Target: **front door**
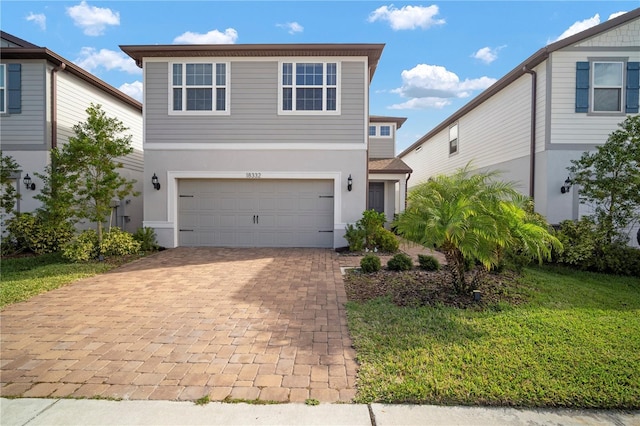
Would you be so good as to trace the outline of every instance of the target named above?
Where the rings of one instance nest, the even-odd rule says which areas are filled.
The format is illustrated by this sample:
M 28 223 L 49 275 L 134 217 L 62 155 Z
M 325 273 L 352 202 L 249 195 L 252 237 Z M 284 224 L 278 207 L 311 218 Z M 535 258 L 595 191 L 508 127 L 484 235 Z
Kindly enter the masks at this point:
M 384 213 L 384 182 L 369 182 L 369 192 L 368 209 L 371 210 L 372 209 L 380 213 Z

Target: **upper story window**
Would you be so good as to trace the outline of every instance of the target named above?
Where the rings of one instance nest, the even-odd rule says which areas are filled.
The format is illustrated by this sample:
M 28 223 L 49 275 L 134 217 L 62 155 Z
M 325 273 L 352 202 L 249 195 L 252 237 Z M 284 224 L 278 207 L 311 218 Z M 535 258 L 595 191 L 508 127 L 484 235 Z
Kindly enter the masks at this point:
M 6 88 L 7 84 L 6 83 L 6 64 L 0 64 L 0 113 L 6 113 Z
M 369 136 L 376 136 L 376 126 L 369 126 Z
M 305 114 L 314 113 L 339 114 L 339 63 L 333 62 L 304 63 L 288 62 L 282 62 L 280 72 L 280 113 L 292 113 L 296 112 Z
M 172 89 L 170 95 L 170 114 L 182 113 L 195 114 L 211 114 L 220 113 L 224 114 L 229 112 L 228 103 L 229 96 L 228 85 L 228 63 L 172 63 L 170 76 Z
M 369 136 L 378 137 L 391 137 L 391 126 L 389 125 L 370 125 L 369 128 Z
M 595 112 L 622 112 L 623 80 L 623 62 L 594 62 L 592 75 L 593 81 L 592 85 L 593 95 L 593 105 L 592 110 Z
M 449 128 L 449 154 L 452 155 L 457 153 L 458 151 L 458 123 L 455 124 Z
M 381 126 L 380 127 L 380 136 L 391 136 L 391 126 L 385 125 Z
M 627 113 L 637 113 L 639 109 L 640 87 L 640 62 L 626 62 L 628 58 L 593 58 L 589 61 L 576 62 L 576 71 L 575 112 L 580 113 L 621 115 Z

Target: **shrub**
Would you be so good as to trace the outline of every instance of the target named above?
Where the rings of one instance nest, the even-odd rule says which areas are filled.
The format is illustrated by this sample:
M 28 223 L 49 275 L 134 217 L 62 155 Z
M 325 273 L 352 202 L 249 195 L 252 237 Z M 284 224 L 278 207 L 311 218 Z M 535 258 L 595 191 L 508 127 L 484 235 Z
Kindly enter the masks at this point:
M 411 258 L 407 255 L 403 253 L 398 253 L 392 257 L 387 263 L 388 269 L 395 271 L 402 271 L 411 270 L 413 267 L 413 262 Z
M 151 251 L 155 251 L 159 249 L 156 239 L 156 235 L 153 229 L 146 227 L 138 228 L 133 237 L 136 241 L 140 243 L 140 250 L 147 252 Z
M 598 272 L 610 273 L 617 275 L 623 275 L 640 277 L 640 250 L 632 247 L 620 244 L 614 244 L 603 248 L 602 255 L 595 257 L 594 262 L 594 269 Z
M 399 247 L 399 242 L 395 235 L 390 231 L 382 227 L 378 229 L 378 230 L 375 236 L 375 244 L 381 251 L 390 253 L 394 253 L 398 251 Z
M 350 251 L 362 251 L 364 248 L 365 233 L 363 229 L 357 227 L 349 223 L 346 228 L 345 238 L 348 242 Z
M 362 272 L 367 273 L 371 273 L 379 271 L 381 268 L 381 262 L 379 257 L 375 255 L 370 254 L 363 257 L 360 263 L 361 268 Z
M 96 230 L 85 230 L 63 247 L 62 252 L 63 257 L 74 262 L 85 262 L 98 257 L 98 238 Z
M 587 217 L 584 217 L 578 221 L 567 220 L 560 223 L 560 228 L 557 233 L 557 237 L 563 245 L 563 251 L 560 253 L 554 252 L 554 259 L 558 262 L 578 267 L 582 269 L 590 269 L 593 265 L 596 248 L 599 242 L 599 238 L 596 232 L 596 226 L 593 220 Z
M 42 254 L 56 252 L 60 250 L 73 236 L 73 228 L 71 224 L 67 222 L 63 222 L 60 224 L 54 224 L 42 219 L 42 217 L 28 213 L 20 213 L 7 221 L 7 235 L 5 245 L 10 245 L 14 251 L 19 252 L 27 250 L 37 254 Z M 8 250 L 5 246 L 4 250 Z
M 122 256 L 137 253 L 140 251 L 141 244 L 134 239 L 133 235 L 118 228 L 112 228 L 103 235 L 103 239 L 100 245 L 100 254 L 107 256 Z
M 440 270 L 441 266 L 439 262 L 435 257 L 428 255 L 419 254 L 418 257 L 419 264 L 421 269 L 428 271 L 436 271 Z

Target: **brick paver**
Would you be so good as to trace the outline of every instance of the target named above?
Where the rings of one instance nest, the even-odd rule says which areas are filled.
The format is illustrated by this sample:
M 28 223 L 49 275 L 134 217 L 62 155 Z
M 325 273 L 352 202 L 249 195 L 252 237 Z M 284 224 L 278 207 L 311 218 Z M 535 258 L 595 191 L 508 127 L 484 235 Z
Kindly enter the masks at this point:
M 105 397 L 132 399 L 194 400 L 208 394 L 212 400 L 235 399 L 258 399 L 301 402 L 310 397 L 330 402 L 351 400 L 355 394 L 356 362 L 347 328 L 344 306 L 346 299 L 338 255 L 329 249 L 255 249 L 179 248 L 158 253 L 99 276 L 90 278 L 7 307 L 0 314 L 0 396 Z

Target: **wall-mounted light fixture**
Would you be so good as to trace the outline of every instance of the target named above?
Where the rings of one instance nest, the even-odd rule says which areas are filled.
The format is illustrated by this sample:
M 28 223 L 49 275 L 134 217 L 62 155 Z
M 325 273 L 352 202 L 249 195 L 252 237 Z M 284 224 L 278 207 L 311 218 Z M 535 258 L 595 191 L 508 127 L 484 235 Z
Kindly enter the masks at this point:
M 32 181 L 31 177 L 27 173 L 25 177 L 23 178 L 23 182 L 26 188 L 31 190 L 35 190 L 36 188 L 36 187 L 35 183 L 32 183 Z
M 160 190 L 161 186 L 159 182 L 159 180 L 156 174 L 154 173 L 151 180 L 153 185 L 154 189 L 159 190 Z
M 569 176 L 567 179 L 565 180 L 563 185 L 562 185 L 560 190 L 562 194 L 569 193 L 572 185 L 572 181 Z
M 347 187 L 348 191 L 352 191 L 352 187 L 353 181 L 351 174 L 348 176 L 347 183 Z

